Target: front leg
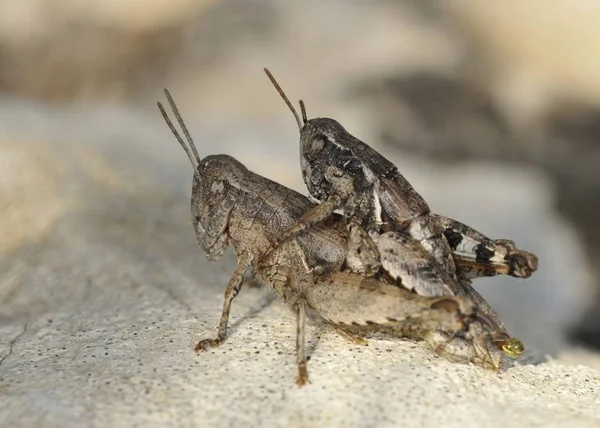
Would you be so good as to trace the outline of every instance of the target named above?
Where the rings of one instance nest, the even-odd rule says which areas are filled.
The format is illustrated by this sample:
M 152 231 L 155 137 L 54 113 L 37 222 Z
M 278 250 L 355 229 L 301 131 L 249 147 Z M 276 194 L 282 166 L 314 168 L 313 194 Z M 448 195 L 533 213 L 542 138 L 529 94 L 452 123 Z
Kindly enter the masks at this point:
M 318 205 L 315 206 L 303 215 L 303 216 L 294 226 L 283 233 L 279 239 L 277 245 L 280 245 L 293 237 L 297 236 L 300 233 L 327 219 L 341 204 L 341 200 L 338 196 L 334 195 Z
M 372 201 L 369 195 L 373 192 L 365 192 L 361 195 L 355 195 L 356 207 L 348 206 L 344 208 L 344 216 L 348 223 L 348 238 L 347 253 L 345 262 L 346 268 L 352 272 L 362 274 L 368 276 L 373 276 L 378 273 L 381 267 L 380 254 L 375 242 L 379 236 L 381 229 L 381 224 L 374 223 L 372 224 L 364 220 L 370 218 L 369 213 L 371 209 Z
M 306 313 L 305 302 L 301 300 L 296 304 L 297 320 L 297 329 L 296 346 L 298 370 L 298 375 L 296 382 L 299 387 L 304 386 L 308 381 L 307 364 L 305 350 L 305 335 Z
M 238 258 L 238 264 L 229 282 L 225 291 L 223 308 L 218 330 L 217 338 L 201 340 L 195 347 L 195 351 L 198 352 L 206 351 L 211 348 L 221 345 L 227 339 L 227 330 L 231 304 L 233 300 L 240 290 L 247 270 L 250 265 L 250 255 L 244 254 Z
M 538 260 L 536 256 L 529 252 L 517 249 L 513 241 L 504 239 L 492 240 L 474 229 L 457 221 L 434 213 L 435 220 L 444 228 L 444 233 L 450 246 L 459 275 L 468 278 L 474 278 L 501 274 L 521 278 L 528 278 L 538 269 Z

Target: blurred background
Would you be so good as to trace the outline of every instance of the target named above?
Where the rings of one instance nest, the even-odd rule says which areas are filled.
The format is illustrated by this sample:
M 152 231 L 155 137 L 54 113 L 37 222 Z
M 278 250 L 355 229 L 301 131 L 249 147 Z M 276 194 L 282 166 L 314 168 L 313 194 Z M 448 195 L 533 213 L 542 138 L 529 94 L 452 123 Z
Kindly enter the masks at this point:
M 493 238 L 507 238 L 539 256 L 540 268 L 531 279 L 489 278 L 474 283 L 499 312 L 513 334 L 541 352 L 557 355 L 574 345 L 600 349 L 600 226 L 597 220 L 600 200 L 600 65 L 595 54 L 600 48 L 600 3 L 587 0 L 525 2 L 344 0 L 290 2 L 259 0 L 22 0 L 0 2 L 0 305 L 0 321 L 24 319 L 56 307 L 67 309 L 90 297 L 86 287 L 60 290 L 53 286 L 70 281 L 74 269 L 91 284 L 101 268 L 85 269 L 91 259 L 105 257 L 110 248 L 126 248 L 127 256 L 110 265 L 111 274 L 119 276 L 136 257 L 153 259 L 167 271 L 170 263 L 191 266 L 204 256 L 195 247 L 189 215 L 190 166 L 187 158 L 163 122 L 155 102 L 164 99 L 163 87 L 169 88 L 202 154 L 231 154 L 255 171 L 306 194 L 300 172 L 297 129 L 294 119 L 261 70 L 267 65 L 292 100 L 304 99 L 310 117 L 335 117 L 352 133 L 394 161 L 435 212 L 461 220 Z M 165 242 L 188 251 L 175 256 L 158 250 Z

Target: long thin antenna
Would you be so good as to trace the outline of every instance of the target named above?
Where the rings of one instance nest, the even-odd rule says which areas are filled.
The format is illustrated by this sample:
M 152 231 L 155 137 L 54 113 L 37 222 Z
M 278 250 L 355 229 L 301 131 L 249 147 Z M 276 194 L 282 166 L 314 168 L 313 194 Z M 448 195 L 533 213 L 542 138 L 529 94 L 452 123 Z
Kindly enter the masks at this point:
M 195 171 L 197 167 L 192 154 L 182 138 L 181 137 L 171 121 L 161 103 L 157 102 L 158 107 L 165 121 L 180 144 L 186 153 Z
M 299 100 L 299 105 L 300 105 L 303 122 L 305 124 L 306 124 L 308 120 L 307 118 L 307 114 L 304 102 L 302 101 L 304 100 Z
M 296 120 L 299 130 L 301 130 L 303 126 L 297 113 L 293 106 L 271 73 L 267 68 L 263 68 L 265 72 L 276 89 L 289 108 L 293 114 Z
M 169 91 L 165 87 L 164 92 L 179 124 L 182 129 L 199 166 L 201 159 L 199 155 L 193 140 L 187 128 L 171 95 Z

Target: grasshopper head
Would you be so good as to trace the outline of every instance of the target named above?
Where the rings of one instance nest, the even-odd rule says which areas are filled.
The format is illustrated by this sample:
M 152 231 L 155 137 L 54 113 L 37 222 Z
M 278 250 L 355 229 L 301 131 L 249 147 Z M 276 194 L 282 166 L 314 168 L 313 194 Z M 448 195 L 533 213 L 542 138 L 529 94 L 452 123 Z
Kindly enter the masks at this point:
M 201 247 L 207 254 L 209 258 L 216 259 L 221 255 L 228 244 L 229 232 L 229 220 L 237 199 L 239 184 L 248 173 L 246 167 L 234 158 L 227 155 L 213 155 L 206 157 L 200 161 L 194 175 L 192 190 L 191 207 L 192 216 L 198 242 Z
M 366 145 L 348 133 L 342 125 L 334 119 L 326 118 L 317 118 L 308 120 L 304 103 L 300 101 L 302 120 L 285 94 L 270 72 L 265 69 L 267 75 L 295 117 L 300 133 L 300 148 L 302 175 L 309 192 L 313 198 L 322 201 L 333 195 L 339 196 L 343 200 L 359 192 L 366 185 L 371 184 L 373 177 L 366 177 L 367 172 L 362 159 L 353 150 L 357 144 L 362 151 Z
M 316 118 L 307 121 L 300 132 L 300 153 L 303 178 L 311 195 L 318 200 L 323 200 L 333 195 L 339 196 L 342 200 L 346 200 L 353 195 L 358 194 L 371 183 L 373 177 L 367 176 L 368 172 L 361 158 L 357 156 L 347 143 L 356 139 L 346 131 L 340 123 L 331 118 Z
M 192 138 L 169 92 L 165 88 L 165 94 L 181 128 L 187 140 L 187 145 L 174 126 L 160 102 L 158 106 L 167 124 L 186 153 L 194 169 L 191 203 L 191 209 L 194 227 L 199 245 L 206 252 L 208 257 L 215 259 L 219 257 L 228 245 L 229 231 L 229 219 L 235 203 L 236 197 L 231 190 L 233 181 L 235 187 L 239 188 L 239 184 L 248 172 L 245 166 L 230 156 L 224 155 L 216 155 L 200 158 Z

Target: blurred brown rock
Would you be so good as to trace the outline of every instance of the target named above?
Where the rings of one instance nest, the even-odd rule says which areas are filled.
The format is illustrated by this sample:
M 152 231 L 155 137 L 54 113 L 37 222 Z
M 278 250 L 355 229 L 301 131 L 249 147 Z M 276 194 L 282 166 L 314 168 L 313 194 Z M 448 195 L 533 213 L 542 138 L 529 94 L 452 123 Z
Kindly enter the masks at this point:
M 174 1 L 160 0 L 141 1 L 137 0 L 90 2 L 79 0 L 25 0 L 17 2 L 1 2 L 0 10 L 0 90 L 30 97 L 51 100 L 67 100 L 75 98 L 121 98 L 134 89 L 141 90 L 150 79 L 165 73 L 168 62 L 182 42 L 186 26 L 212 4 L 215 0 L 178 0 Z

